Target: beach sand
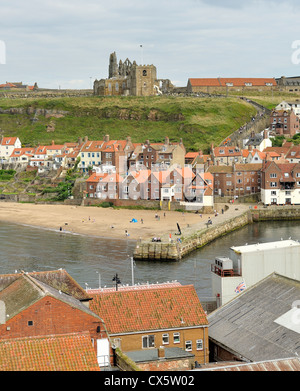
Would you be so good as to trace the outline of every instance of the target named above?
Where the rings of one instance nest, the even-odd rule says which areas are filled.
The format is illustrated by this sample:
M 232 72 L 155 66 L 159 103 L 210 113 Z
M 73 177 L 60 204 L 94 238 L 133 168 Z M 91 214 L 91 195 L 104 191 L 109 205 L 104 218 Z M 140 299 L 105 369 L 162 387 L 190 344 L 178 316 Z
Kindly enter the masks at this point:
M 166 241 L 170 233 L 173 235 L 178 231 L 177 224 L 178 222 L 183 233 L 195 229 L 202 229 L 206 227 L 208 215 L 199 215 L 194 213 L 167 211 L 143 210 L 131 210 L 80 206 L 40 204 L 0 202 L 0 221 L 58 230 L 62 229 L 68 232 L 100 237 L 127 239 L 138 240 L 138 239 L 149 240 L 153 237 L 160 237 Z M 209 214 L 213 222 L 221 222 L 225 217 L 229 218 L 234 210 L 231 206 L 232 211 L 227 211 L 224 215 L 220 214 L 216 217 Z M 235 213 L 240 213 L 244 206 L 239 205 L 239 212 Z M 136 223 L 129 221 L 136 219 Z M 126 229 L 129 235 L 130 236 L 126 236 Z

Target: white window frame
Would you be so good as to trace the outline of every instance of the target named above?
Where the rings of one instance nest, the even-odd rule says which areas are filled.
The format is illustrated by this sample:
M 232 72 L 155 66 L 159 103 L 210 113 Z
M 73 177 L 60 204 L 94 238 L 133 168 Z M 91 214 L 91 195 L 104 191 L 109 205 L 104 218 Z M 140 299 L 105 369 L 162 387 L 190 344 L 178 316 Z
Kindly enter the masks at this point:
M 155 335 L 153 334 L 149 335 L 142 336 L 142 347 L 143 349 L 147 349 L 155 347 Z M 144 342 L 145 340 L 146 342 L 146 344 L 145 345 L 148 345 L 146 346 L 144 346 Z M 153 336 L 153 341 L 152 339 Z
M 175 332 L 174 334 L 173 332 L 173 343 L 175 344 L 180 343 L 180 334 L 179 332 Z
M 185 340 L 185 351 L 192 351 L 192 342 L 191 340 L 187 340 L 186 342 Z
M 203 339 L 200 339 L 196 340 L 196 349 L 197 351 L 202 350 L 200 351 L 204 350 Z
M 169 335 L 170 334 L 166 333 L 162 335 L 162 344 L 165 345 L 169 344 Z

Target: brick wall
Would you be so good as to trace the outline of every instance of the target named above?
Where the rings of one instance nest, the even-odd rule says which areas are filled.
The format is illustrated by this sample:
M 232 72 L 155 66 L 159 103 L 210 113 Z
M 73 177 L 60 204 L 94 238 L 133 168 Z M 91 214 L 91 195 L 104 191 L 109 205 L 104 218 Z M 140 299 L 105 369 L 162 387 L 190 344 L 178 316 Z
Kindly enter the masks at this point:
M 55 335 L 68 333 L 85 332 L 89 332 L 93 339 L 107 338 L 107 336 L 103 326 L 97 318 L 62 302 L 50 296 L 46 296 L 18 314 L 7 320 L 5 324 L 0 325 L 0 338 L 17 338 L 38 336 L 45 335 Z M 97 332 L 97 326 L 100 326 L 100 332 Z M 97 346 L 95 342 L 95 351 Z M 28 322 L 32 322 L 31 326 Z

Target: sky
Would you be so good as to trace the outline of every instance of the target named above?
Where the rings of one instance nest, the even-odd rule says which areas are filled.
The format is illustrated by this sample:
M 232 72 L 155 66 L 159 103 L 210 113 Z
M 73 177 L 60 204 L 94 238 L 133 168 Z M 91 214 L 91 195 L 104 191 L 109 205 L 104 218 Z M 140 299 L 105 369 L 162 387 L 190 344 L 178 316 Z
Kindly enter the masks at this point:
M 294 0 L 108 0 L 0 0 L 0 84 L 7 82 L 21 82 L 32 85 L 36 82 L 40 88 L 82 89 L 91 88 L 94 80 L 108 77 L 108 64 L 110 52 L 116 52 L 118 61 L 134 60 L 139 64 L 154 64 L 157 69 L 157 77 L 161 79 L 170 79 L 175 86 L 181 87 L 186 86 L 189 78 L 228 77 L 275 77 L 300 75 L 300 0 Z

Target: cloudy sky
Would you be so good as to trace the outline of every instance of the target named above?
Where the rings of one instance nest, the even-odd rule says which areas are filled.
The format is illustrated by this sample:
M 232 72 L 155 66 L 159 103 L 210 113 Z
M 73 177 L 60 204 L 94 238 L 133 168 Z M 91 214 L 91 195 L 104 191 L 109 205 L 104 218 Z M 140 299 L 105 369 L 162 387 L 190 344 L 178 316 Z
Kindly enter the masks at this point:
M 108 77 L 108 60 L 111 52 L 116 51 L 118 60 L 135 60 L 139 64 L 154 64 L 157 68 L 157 77 L 170 79 L 176 86 L 186 86 L 189 77 L 265 77 L 300 76 L 300 54 L 295 50 L 300 47 L 300 0 L 112 0 L 0 0 L 0 84 L 9 81 L 22 81 L 25 85 L 37 82 L 40 87 L 51 88 L 90 88 L 93 80 Z

